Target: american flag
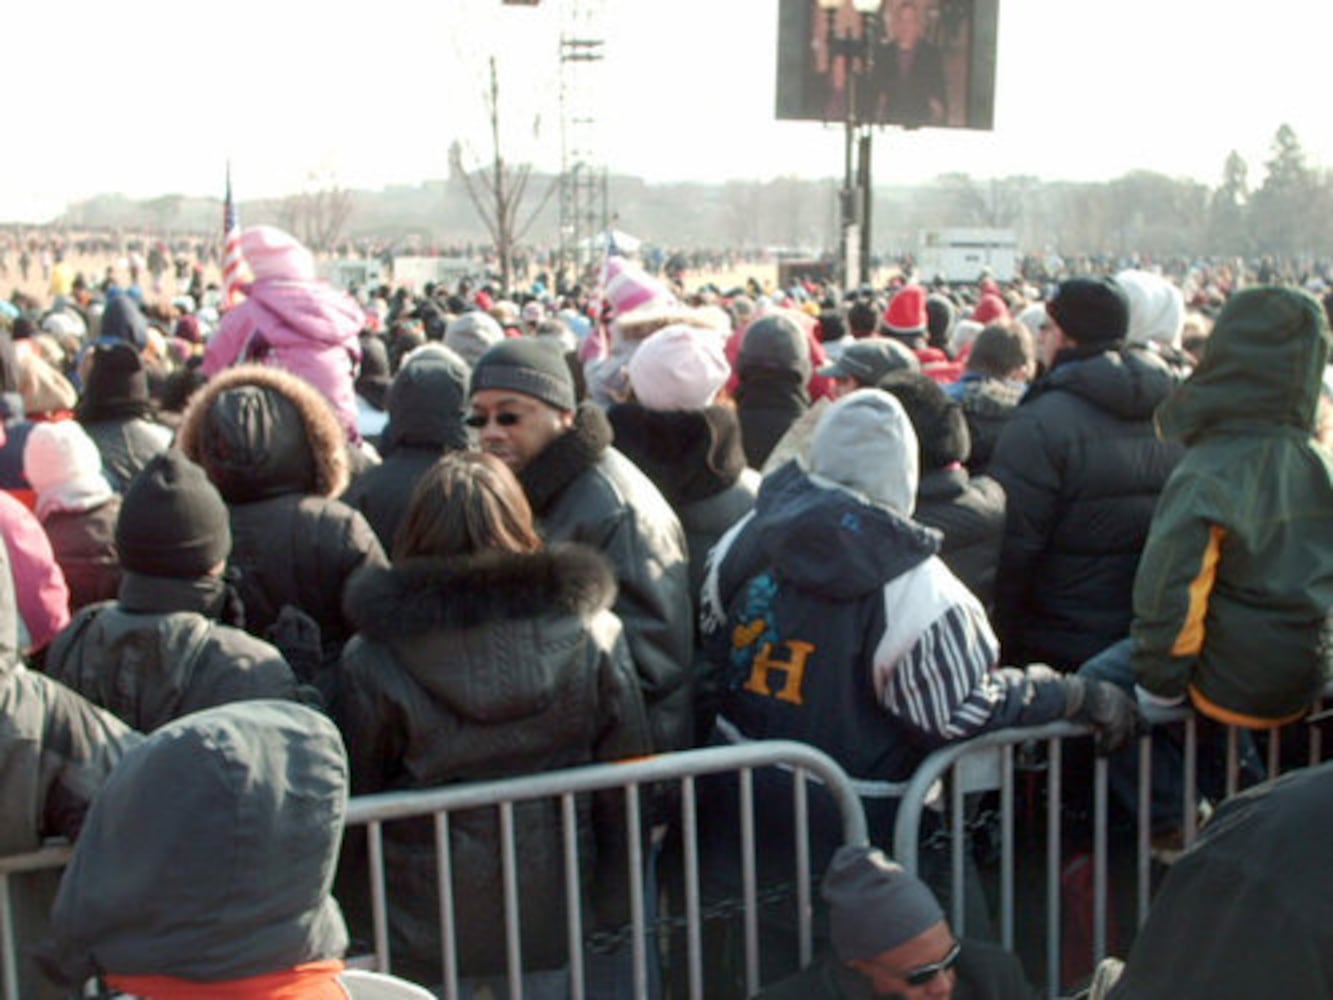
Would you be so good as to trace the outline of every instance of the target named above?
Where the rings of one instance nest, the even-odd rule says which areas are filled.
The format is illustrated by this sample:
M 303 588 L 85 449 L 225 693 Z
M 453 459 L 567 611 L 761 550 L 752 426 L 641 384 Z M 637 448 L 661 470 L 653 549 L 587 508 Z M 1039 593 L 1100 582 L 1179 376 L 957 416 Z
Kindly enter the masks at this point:
M 229 308 L 235 304 L 239 295 L 240 272 L 242 260 L 240 241 L 241 234 L 238 217 L 232 193 L 230 174 L 230 163 L 228 162 L 226 172 L 226 187 L 223 222 L 224 238 L 223 271 L 223 308 Z

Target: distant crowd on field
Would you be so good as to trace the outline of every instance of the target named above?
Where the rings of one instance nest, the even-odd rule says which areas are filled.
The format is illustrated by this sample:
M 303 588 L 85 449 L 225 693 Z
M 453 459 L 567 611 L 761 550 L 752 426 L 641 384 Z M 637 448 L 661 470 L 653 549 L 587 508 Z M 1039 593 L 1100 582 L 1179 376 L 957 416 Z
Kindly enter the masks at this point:
M 245 275 L 233 302 L 205 283 L 166 299 L 131 274 L 51 276 L 51 297 L 0 300 L 0 855 L 27 851 L 58 835 L 77 843 L 33 954 L 46 975 L 74 990 L 89 977 L 134 996 L 356 997 L 341 961 L 350 939 L 370 940 L 364 838 L 340 835 L 346 799 L 764 739 L 802 740 L 828 753 L 854 781 L 874 845 L 889 851 L 900 793 L 931 750 L 1000 729 L 1071 720 L 1091 726 L 1125 810 L 1136 810 L 1141 706 L 1191 705 L 1201 718 L 1201 757 L 1219 746 L 1209 726 L 1240 725 L 1242 765 L 1316 703 L 1329 679 L 1333 557 L 1328 291 L 1318 273 L 1262 273 L 1240 262 L 1162 269 L 1141 261 L 954 287 L 901 273 L 885 286 L 842 290 L 829 281 L 686 287 L 624 256 L 608 256 L 583 288 L 503 290 L 485 282 L 340 290 L 318 279 L 314 255 L 284 230 L 256 225 L 240 235 Z M 845 856 L 837 811 L 811 794 L 811 864 L 826 877 L 817 926 L 822 962 L 799 971 L 789 927 L 764 915 L 764 981 L 792 996 L 1027 996 L 1022 974 L 999 948 L 953 937 L 931 891 L 876 855 Z M 1260 887 L 1243 914 L 1215 907 L 1216 870 L 1183 858 L 1162 888 L 1173 930 L 1139 936 L 1115 996 L 1266 995 L 1279 971 L 1296 996 L 1330 980 L 1330 923 L 1270 920 Z M 650 794 L 636 854 L 619 795 L 594 795 L 575 807 L 587 927 L 614 930 L 628 920 L 627 858 L 641 857 L 651 913 L 658 879 L 681 870 L 678 813 Z M 558 806 L 537 801 L 515 807 L 526 995 L 568 994 L 564 827 Z M 506 956 L 500 824 L 479 811 L 451 824 L 456 958 L 467 989 L 503 988 Z M 432 989 L 443 983 L 434 825 L 385 828 L 394 971 Z M 1331 817 L 1300 807 L 1273 811 L 1272 854 L 1255 848 L 1235 876 L 1314 900 L 1328 894 L 1322 837 L 1295 835 Z M 708 895 L 740 893 L 736 774 L 700 782 L 701 863 Z M 760 882 L 779 880 L 794 854 L 789 774 L 756 772 Z M 1151 835 L 1165 852 L 1184 824 L 1180 748 L 1154 736 Z M 588 951 L 588 995 L 632 996 L 630 948 Z M 1217 821 L 1192 852 L 1226 851 L 1233 828 Z M 726 955 L 709 969 L 720 995 L 738 995 Z M 677 980 L 652 962 L 649 996 Z M 1214 943 L 1202 963 L 1188 926 Z M 1203 775 L 1200 809 L 1222 797 Z

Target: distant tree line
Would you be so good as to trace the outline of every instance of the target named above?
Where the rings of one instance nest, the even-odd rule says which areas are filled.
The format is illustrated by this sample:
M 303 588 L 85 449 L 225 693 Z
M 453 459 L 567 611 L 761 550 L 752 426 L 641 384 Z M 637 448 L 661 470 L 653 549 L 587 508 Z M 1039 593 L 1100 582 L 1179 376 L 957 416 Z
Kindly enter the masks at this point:
M 991 226 L 1015 229 L 1020 246 L 1028 250 L 1115 255 L 1333 257 L 1333 169 L 1310 164 L 1296 132 L 1285 123 L 1277 129 L 1257 188 L 1246 160 L 1234 151 L 1224 160 L 1218 187 L 1142 169 L 1107 182 L 1079 183 L 1043 181 L 1029 175 L 980 180 L 962 172 L 945 174 L 927 185 L 877 185 L 872 213 L 875 252 L 885 258 L 913 250 L 920 230 L 950 226 Z M 765 181 L 649 184 L 635 177 L 611 176 L 608 201 L 622 228 L 661 247 L 744 251 L 778 247 L 816 254 L 833 251 L 838 233 L 838 182 L 781 177 Z M 240 203 L 242 223 L 284 223 L 318 250 L 358 241 L 446 244 L 493 242 L 493 227 L 477 208 L 479 197 L 455 162 L 450 178 L 375 192 L 346 190 L 333 179 L 282 200 Z M 57 225 L 95 227 L 115 226 L 149 232 L 208 233 L 221 226 L 220 202 L 169 194 L 142 202 L 107 194 L 71 206 Z M 548 197 L 552 177 L 531 174 L 532 220 L 514 253 L 548 249 L 557 243 L 558 208 Z M 505 212 L 518 213 L 523 205 L 505 202 Z

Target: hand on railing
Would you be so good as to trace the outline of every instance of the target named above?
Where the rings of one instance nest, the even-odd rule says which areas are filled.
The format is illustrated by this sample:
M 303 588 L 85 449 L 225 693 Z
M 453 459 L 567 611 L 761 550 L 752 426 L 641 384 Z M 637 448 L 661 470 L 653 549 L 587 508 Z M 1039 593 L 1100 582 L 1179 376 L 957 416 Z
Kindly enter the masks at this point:
M 1065 678 L 1067 696 L 1065 718 L 1090 724 L 1095 728 L 1094 741 L 1095 750 L 1100 756 L 1112 753 L 1128 745 L 1130 741 L 1145 734 L 1148 726 L 1134 699 L 1114 684 L 1104 681 L 1073 675 Z

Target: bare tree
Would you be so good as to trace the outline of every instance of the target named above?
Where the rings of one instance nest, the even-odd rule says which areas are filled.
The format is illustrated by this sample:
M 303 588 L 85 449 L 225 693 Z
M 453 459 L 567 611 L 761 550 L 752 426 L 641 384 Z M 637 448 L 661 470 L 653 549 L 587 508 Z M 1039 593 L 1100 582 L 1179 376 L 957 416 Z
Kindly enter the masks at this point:
M 519 224 L 519 214 L 525 198 L 532 171 L 532 163 L 514 165 L 506 162 L 501 147 L 499 101 L 500 93 L 495 59 L 493 55 L 489 60 L 490 82 L 488 102 L 492 149 L 490 168 L 467 169 L 462 162 L 462 148 L 457 144 L 451 147 L 452 169 L 462 178 L 469 198 L 490 235 L 500 270 L 502 288 L 507 292 L 510 288 L 516 248 L 557 188 L 557 182 L 553 181 L 524 222 Z
M 279 220 L 283 227 L 311 250 L 317 252 L 330 252 L 336 247 L 352 214 L 353 208 L 353 193 L 342 186 L 333 172 L 312 170 L 307 176 L 306 191 L 285 198 L 278 209 Z

